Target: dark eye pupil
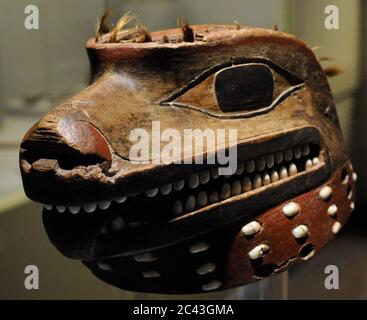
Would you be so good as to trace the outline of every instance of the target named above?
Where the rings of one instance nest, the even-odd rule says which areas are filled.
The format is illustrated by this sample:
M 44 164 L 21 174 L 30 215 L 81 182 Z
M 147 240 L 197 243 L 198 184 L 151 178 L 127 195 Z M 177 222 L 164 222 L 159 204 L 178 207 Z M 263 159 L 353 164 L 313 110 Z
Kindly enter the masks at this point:
M 215 91 L 218 104 L 223 112 L 239 111 L 244 110 L 250 110 L 255 108 L 269 106 L 273 100 L 274 83 L 272 73 L 269 67 L 264 64 L 247 64 L 249 65 L 235 66 L 231 67 L 218 72 L 216 76 L 215 85 Z

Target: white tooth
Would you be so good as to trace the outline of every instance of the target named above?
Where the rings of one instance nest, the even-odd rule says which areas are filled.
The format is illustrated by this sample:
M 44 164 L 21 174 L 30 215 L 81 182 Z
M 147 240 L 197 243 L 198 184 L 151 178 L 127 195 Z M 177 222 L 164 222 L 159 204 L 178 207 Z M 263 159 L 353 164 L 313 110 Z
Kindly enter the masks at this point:
M 356 203 L 352 202 L 350 204 L 350 209 L 353 211 L 355 208 L 355 204 Z
M 81 206 L 69 206 L 68 209 L 72 214 L 78 214 L 81 208 Z
M 318 157 L 314 157 L 316 158 L 313 158 L 312 163 L 313 161 L 313 165 L 317 165 L 321 162 L 320 161 Z
M 295 202 L 290 202 L 284 206 L 282 210 L 283 210 L 284 215 L 288 217 L 292 217 L 298 214 L 300 210 L 300 205 Z
M 279 164 L 282 162 L 283 162 L 284 156 L 283 158 L 283 153 L 281 152 L 276 152 L 275 155 L 275 161 L 278 165 Z
M 209 182 L 210 178 L 210 171 L 208 170 L 204 171 L 203 171 L 199 173 L 199 180 L 201 184 L 205 184 Z
M 214 264 L 215 263 L 209 262 L 196 269 L 196 273 L 199 275 L 204 275 L 208 274 L 212 272 L 216 269 L 216 265 Z
M 300 225 L 296 227 L 292 230 L 292 235 L 297 239 L 303 238 L 307 236 L 309 232 L 309 230 L 307 226 L 305 225 Z
M 183 205 L 181 201 L 180 200 L 176 200 L 173 205 L 173 214 L 176 216 L 178 216 L 182 214 L 183 212 Z
M 196 201 L 195 197 L 191 195 L 191 196 L 188 197 L 185 204 L 185 211 L 188 212 L 193 211 L 195 209 L 196 205 Z
M 250 161 L 246 161 L 245 165 L 247 173 L 251 173 L 254 172 L 255 168 L 255 161 L 253 160 L 248 160 Z
M 332 227 L 332 230 L 333 234 L 336 234 L 340 231 L 341 227 L 341 223 L 339 222 L 335 222 Z
M 306 163 L 305 164 L 305 169 L 308 170 L 312 168 L 313 164 L 311 159 L 307 159 Z
M 261 227 L 260 223 L 256 221 L 252 221 L 244 226 L 241 230 L 244 235 L 249 236 L 253 235 L 259 232 L 261 228 Z
M 271 182 L 271 180 L 269 174 L 265 172 L 264 174 L 263 172 L 262 182 L 264 186 L 270 184 Z
M 251 259 L 253 260 L 258 259 L 264 256 L 266 252 L 270 251 L 269 250 L 269 246 L 265 244 L 260 244 L 251 250 L 248 254 L 250 258 Z
M 293 152 L 295 159 L 297 159 L 301 158 L 302 154 L 301 148 L 299 147 L 295 147 L 293 151 Z
M 153 197 L 157 195 L 159 190 L 157 189 L 159 188 L 154 188 L 150 189 L 146 191 L 146 195 L 149 197 Z
M 233 196 L 241 194 L 242 190 L 241 182 L 237 180 L 232 183 L 231 194 Z
M 274 156 L 272 153 L 271 155 L 267 155 L 266 158 L 266 164 L 268 168 L 272 168 L 274 165 L 275 159 L 274 161 Z
M 208 243 L 204 242 L 199 242 L 194 244 L 189 247 L 189 251 L 191 254 L 195 254 L 203 252 L 209 249 L 210 247 L 210 245 Z
M 338 209 L 336 205 L 335 204 L 331 204 L 333 205 L 330 205 L 327 211 L 327 214 L 332 217 L 334 217 L 337 213 Z
M 199 186 L 199 178 L 198 174 L 193 174 L 188 177 L 188 181 L 187 182 L 190 188 L 193 189 L 194 189 Z
M 103 200 L 105 201 L 99 201 L 98 203 L 98 207 L 103 210 L 105 210 L 109 208 L 111 204 L 111 201 L 107 200 Z
M 99 269 L 106 271 L 110 271 L 112 270 L 111 266 L 105 263 L 98 262 L 97 265 Z
M 46 204 L 45 203 L 44 208 L 49 211 L 52 210 L 53 206 L 53 205 Z
M 356 173 L 354 172 L 353 171 L 352 178 L 354 182 L 356 182 L 358 177 Z
M 112 230 L 118 232 L 116 231 L 120 231 L 125 227 L 125 223 L 124 220 L 120 217 L 115 217 L 111 223 L 111 226 Z
M 349 182 L 349 175 L 347 174 L 344 179 L 343 178 L 342 184 L 345 185 Z
M 332 188 L 329 186 L 325 186 L 320 190 L 319 195 L 324 201 L 326 201 L 331 197 L 332 193 Z
M 152 252 L 148 252 L 146 253 L 138 254 L 133 257 L 136 262 L 140 262 L 145 263 L 156 261 L 158 259 Z
M 127 196 L 121 196 L 117 198 L 114 200 L 118 203 L 123 203 L 127 200 Z
M 272 170 L 271 173 L 271 181 L 274 182 L 275 182 L 279 180 L 279 175 L 277 171 L 276 170 Z
M 244 171 L 245 167 L 244 169 L 245 165 L 244 162 L 241 162 L 237 164 L 237 169 L 235 174 L 238 175 L 242 175 Z
M 59 213 L 61 213 L 65 212 L 66 208 L 66 206 L 57 205 L 56 208 Z
M 252 190 L 252 183 L 250 178 L 248 177 L 244 177 L 242 184 L 243 188 L 242 187 L 243 192 L 247 192 Z
M 288 172 L 286 167 L 284 166 L 283 165 L 280 169 L 279 175 L 281 180 L 282 179 L 289 177 L 288 176 Z
M 256 174 L 253 179 L 253 184 L 252 182 L 253 188 L 254 189 L 258 188 L 262 186 L 262 180 L 260 175 Z
M 179 191 L 183 189 L 185 184 L 185 180 L 183 179 L 179 180 L 178 180 L 173 183 L 173 187 L 175 191 Z
M 150 271 L 146 271 L 142 272 L 143 279 L 144 278 L 156 278 L 160 277 L 160 273 L 158 271 L 154 270 Z
M 201 287 L 203 291 L 212 291 L 217 289 L 221 287 L 222 283 L 219 281 L 215 280 L 213 281 L 212 281 L 208 283 L 202 285 Z
M 288 161 L 292 160 L 293 156 L 292 151 L 289 149 L 288 149 L 284 151 L 284 158 L 287 162 Z
M 168 195 L 172 190 L 172 183 L 170 183 L 163 185 L 159 186 L 159 187 L 161 194 L 166 195 Z
M 260 171 L 264 170 L 265 168 L 265 164 L 266 166 L 265 158 L 263 157 L 259 157 L 261 158 L 257 158 L 255 161 L 256 165 L 256 168 Z
M 95 203 L 87 203 L 83 205 L 83 208 L 85 212 L 90 213 L 95 211 L 97 207 L 97 204 Z
M 221 192 L 220 194 L 220 198 L 223 200 L 229 198 L 231 194 L 231 188 L 229 184 L 230 183 L 224 183 L 222 186 Z
M 308 156 L 310 153 L 310 149 L 309 145 L 304 145 L 302 149 L 302 155 L 304 156 Z
M 350 191 L 347 196 L 347 199 L 350 200 L 351 200 L 353 196 L 353 192 L 351 191 Z
M 208 203 L 208 197 L 206 192 L 204 191 L 200 191 L 197 196 L 197 206 L 200 208 L 206 206 Z
M 213 191 L 209 196 L 209 203 L 214 203 L 219 201 L 219 196 L 217 192 L 215 191 Z
M 297 171 L 297 166 L 293 163 L 292 162 L 289 166 L 288 172 L 289 170 L 289 176 L 292 176 L 297 174 L 298 170 Z
M 210 170 L 211 176 L 213 179 L 217 179 L 219 177 L 218 168 L 219 167 L 214 167 L 216 168 L 213 168 Z

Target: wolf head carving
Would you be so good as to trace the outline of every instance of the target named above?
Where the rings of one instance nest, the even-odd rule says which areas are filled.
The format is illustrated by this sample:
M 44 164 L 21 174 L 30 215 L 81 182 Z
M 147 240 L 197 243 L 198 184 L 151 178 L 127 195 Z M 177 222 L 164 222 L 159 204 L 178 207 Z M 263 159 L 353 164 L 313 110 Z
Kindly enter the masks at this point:
M 273 30 L 221 25 L 203 25 L 152 32 L 141 43 L 134 29 L 120 32 L 114 43 L 110 42 L 111 33 L 103 34 L 87 43 L 93 81 L 89 87 L 50 111 L 26 133 L 21 145 L 20 164 L 25 191 L 29 198 L 44 204 L 43 220 L 51 242 L 66 256 L 81 260 L 101 279 L 122 288 L 138 291 L 170 293 L 190 293 L 224 289 L 242 285 L 284 271 L 296 263 L 310 258 L 338 233 L 354 208 L 355 174 L 347 156 L 332 96 L 325 74 L 311 49 L 300 40 L 288 34 Z M 237 139 L 227 138 L 223 144 L 204 138 L 202 151 L 176 153 L 176 163 L 163 161 L 165 143 L 155 147 L 149 143 L 149 152 L 135 156 L 131 151 L 137 141 L 132 141 L 131 134 L 137 127 L 153 139 L 155 123 L 159 123 L 160 133 L 174 128 L 180 146 L 186 145 L 184 129 L 219 132 L 235 130 Z M 227 151 L 236 147 L 236 169 L 230 174 L 218 175 L 219 160 L 214 156 L 214 162 L 205 161 L 211 155 Z M 201 165 L 190 160 L 199 155 L 203 160 Z

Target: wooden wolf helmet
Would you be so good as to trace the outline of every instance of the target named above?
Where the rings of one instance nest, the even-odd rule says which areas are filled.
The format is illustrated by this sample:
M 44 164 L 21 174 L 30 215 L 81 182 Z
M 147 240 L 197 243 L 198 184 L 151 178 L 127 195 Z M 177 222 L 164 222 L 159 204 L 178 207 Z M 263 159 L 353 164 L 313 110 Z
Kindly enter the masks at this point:
M 43 221 L 50 240 L 65 256 L 81 260 L 98 277 L 111 284 L 128 290 L 163 293 L 197 293 L 240 286 L 286 270 L 296 263 L 310 258 L 338 233 L 353 210 L 356 176 L 347 156 L 332 96 L 325 74 L 311 49 L 300 40 L 288 34 L 273 30 L 224 25 L 204 25 L 190 26 L 183 24 L 181 28 L 150 33 L 142 27 L 118 32 L 99 29 L 95 38 L 88 41 L 87 46 L 93 80 L 89 87 L 49 112 L 27 132 L 21 144 L 20 165 L 26 194 L 30 199 L 44 204 Z M 235 146 L 237 151 L 237 168 L 234 174 L 218 175 L 219 163 L 187 164 L 159 162 L 161 153 L 143 155 L 143 161 L 135 161 L 130 152 L 135 142 L 130 139 L 131 132 L 137 128 L 151 135 L 153 121 L 159 122 L 161 131 L 174 128 L 183 138 L 185 129 L 237 130 L 236 140 L 223 144 L 214 144 L 207 139 L 201 156 L 205 161 L 209 153 Z M 182 153 L 180 160 L 188 156 Z

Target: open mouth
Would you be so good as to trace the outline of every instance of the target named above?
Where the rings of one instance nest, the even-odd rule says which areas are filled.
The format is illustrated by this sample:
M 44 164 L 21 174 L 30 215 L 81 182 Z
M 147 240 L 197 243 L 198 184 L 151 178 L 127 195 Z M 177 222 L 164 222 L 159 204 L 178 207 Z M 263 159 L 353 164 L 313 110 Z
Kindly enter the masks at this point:
M 45 211 L 57 214 L 103 214 L 114 213 L 119 213 L 109 225 L 115 232 L 124 229 L 135 228 L 146 225 L 180 219 L 198 210 L 204 210 L 216 205 L 221 205 L 226 201 L 236 201 L 235 197 L 250 195 L 262 192 L 263 188 L 281 184 L 318 169 L 324 165 L 324 156 L 318 143 L 306 143 L 284 150 L 264 155 L 258 158 L 239 162 L 235 173 L 229 176 L 219 176 L 217 167 L 191 174 L 184 178 L 146 190 L 138 194 L 125 194 L 112 200 L 104 200 L 96 202 L 89 202 L 79 206 L 45 205 Z M 108 231 L 102 229 L 102 233 Z

